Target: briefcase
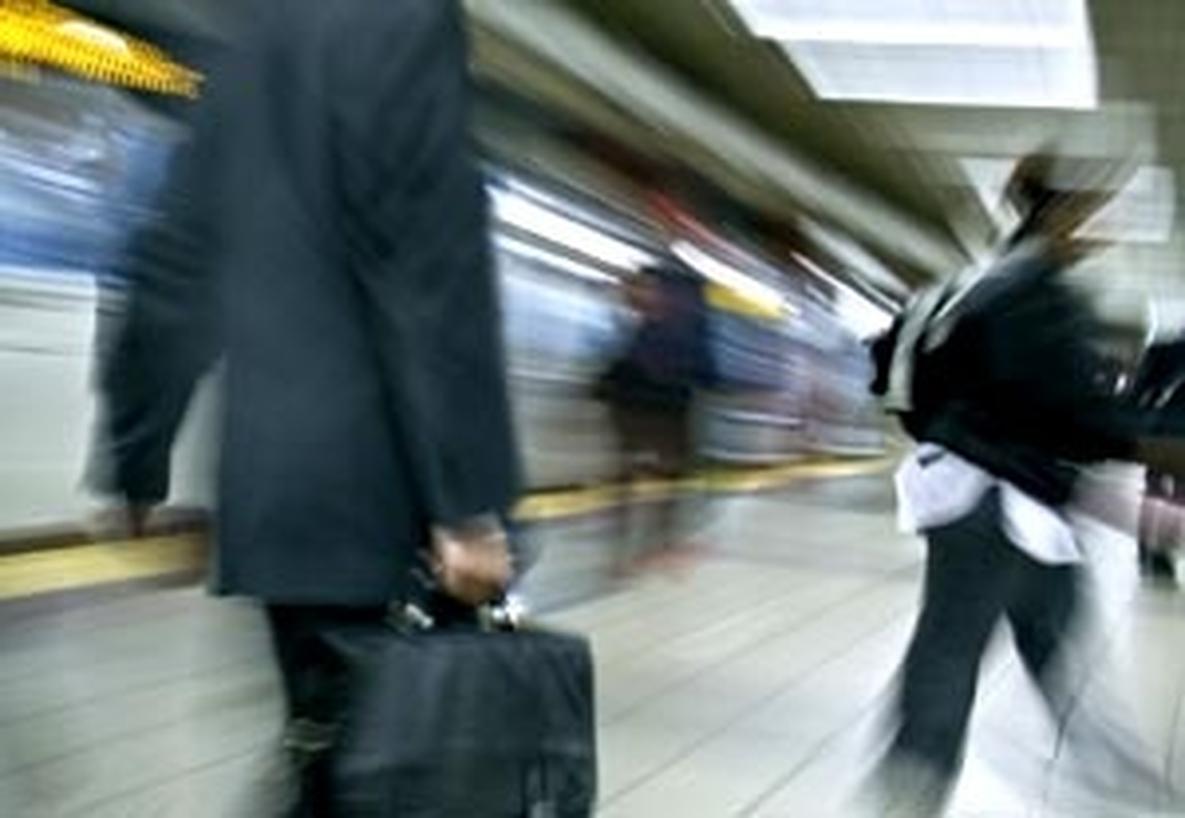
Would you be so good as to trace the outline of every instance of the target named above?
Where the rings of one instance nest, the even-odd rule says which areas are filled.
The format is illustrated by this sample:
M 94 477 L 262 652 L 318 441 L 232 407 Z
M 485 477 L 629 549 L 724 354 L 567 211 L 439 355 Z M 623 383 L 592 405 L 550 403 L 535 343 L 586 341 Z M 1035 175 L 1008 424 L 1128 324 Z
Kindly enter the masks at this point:
M 597 783 L 593 671 L 590 646 L 583 637 L 530 628 L 458 626 L 409 628 L 405 625 L 391 630 L 381 643 L 356 659 L 352 701 L 335 766 L 335 791 L 342 816 L 360 818 L 588 818 L 595 808 Z

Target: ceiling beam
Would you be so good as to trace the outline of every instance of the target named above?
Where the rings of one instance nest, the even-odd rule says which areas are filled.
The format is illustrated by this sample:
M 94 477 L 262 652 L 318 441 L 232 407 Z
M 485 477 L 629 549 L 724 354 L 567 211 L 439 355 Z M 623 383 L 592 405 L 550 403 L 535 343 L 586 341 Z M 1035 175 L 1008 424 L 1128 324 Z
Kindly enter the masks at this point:
M 477 25 L 514 42 L 535 57 L 576 78 L 589 89 L 630 110 L 658 136 L 677 149 L 692 143 L 713 153 L 715 172 L 745 179 L 830 222 L 838 224 L 889 255 L 935 275 L 945 275 L 965 261 L 963 255 L 953 242 L 888 205 L 871 191 L 856 186 L 819 167 L 722 106 L 698 93 L 669 69 L 615 41 L 578 16 L 548 0 L 470 0 L 467 4 Z

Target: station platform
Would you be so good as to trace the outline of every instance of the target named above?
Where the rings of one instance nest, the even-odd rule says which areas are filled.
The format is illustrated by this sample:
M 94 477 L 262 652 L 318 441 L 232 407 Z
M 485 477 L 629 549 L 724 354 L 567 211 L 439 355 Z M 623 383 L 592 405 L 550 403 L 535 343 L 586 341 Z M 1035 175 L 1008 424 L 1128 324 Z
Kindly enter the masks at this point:
M 0 604 L 15 603 L 38 610 L 70 603 L 79 594 L 93 597 L 144 585 L 179 584 L 196 581 L 205 568 L 207 513 L 194 508 L 166 508 L 155 515 L 148 536 L 134 541 L 122 540 L 103 531 L 108 527 L 93 516 L 90 522 L 6 530 L 0 527 Z M 568 566 L 561 578 L 548 571 L 545 581 L 532 583 L 538 604 L 553 605 L 559 601 L 552 586 L 579 580 L 574 573 L 603 574 L 602 566 L 582 562 L 572 571 L 572 548 L 544 549 L 534 534 L 547 530 L 543 540 L 556 539 L 555 526 L 567 526 L 565 539 L 592 539 L 591 551 L 606 552 L 608 544 L 603 518 L 624 503 L 639 505 L 691 495 L 716 498 L 783 489 L 798 483 L 882 472 L 893 462 L 890 456 L 808 458 L 766 467 L 708 469 L 684 481 L 656 480 L 640 482 L 624 493 L 619 485 L 611 483 L 529 493 L 519 504 L 512 516 L 528 531 L 526 548 L 540 554 L 547 550 L 547 570 L 558 560 Z M 596 518 L 590 531 L 588 518 Z
M 883 721 L 894 675 L 918 605 L 921 544 L 894 527 L 890 481 L 883 472 L 800 482 L 761 493 L 720 496 L 707 539 L 711 547 L 690 573 L 656 575 L 539 603 L 543 622 L 591 635 L 597 660 L 602 802 L 599 814 L 611 818 L 697 818 L 862 815 L 858 787 L 884 738 Z M 141 589 L 7 620 L 0 614 L 0 815 L 27 818 L 244 817 L 251 789 L 270 760 L 280 723 L 277 687 L 258 610 L 248 602 L 207 598 L 197 587 Z M 1185 602 L 1175 593 L 1140 587 L 1135 575 L 1133 543 L 1113 530 L 1095 526 L 1085 536 L 1097 564 L 1096 631 L 1082 698 L 1093 700 L 1138 736 L 1168 778 L 1179 778 L 1185 674 Z M 1012 652 L 999 645 L 986 660 L 966 770 L 949 814 L 957 816 L 1124 816 L 1133 814 L 1087 796 Z M 536 525 L 546 553 L 573 554 L 604 538 L 597 516 L 543 518 Z M 551 586 L 580 560 L 572 556 L 566 567 L 540 565 Z

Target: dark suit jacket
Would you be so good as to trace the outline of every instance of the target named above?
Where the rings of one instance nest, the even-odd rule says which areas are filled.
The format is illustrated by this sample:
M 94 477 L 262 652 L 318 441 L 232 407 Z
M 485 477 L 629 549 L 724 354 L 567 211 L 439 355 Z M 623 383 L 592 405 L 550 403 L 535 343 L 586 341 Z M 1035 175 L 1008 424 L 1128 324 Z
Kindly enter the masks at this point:
M 248 0 L 241 37 L 212 73 L 198 111 L 194 138 L 180 159 L 163 203 L 163 217 L 134 240 L 119 271 L 131 284 L 126 314 L 100 370 L 108 470 L 104 487 L 134 501 L 160 501 L 168 491 L 168 452 L 196 380 L 216 359 L 225 359 L 225 392 L 214 588 L 219 592 L 252 595 L 274 603 L 375 604 L 397 595 L 430 523 L 453 523 L 479 513 L 507 511 L 518 489 L 483 187 L 468 141 L 466 47 L 458 4 L 452 0 L 336 0 L 314 3 L 285 0 Z

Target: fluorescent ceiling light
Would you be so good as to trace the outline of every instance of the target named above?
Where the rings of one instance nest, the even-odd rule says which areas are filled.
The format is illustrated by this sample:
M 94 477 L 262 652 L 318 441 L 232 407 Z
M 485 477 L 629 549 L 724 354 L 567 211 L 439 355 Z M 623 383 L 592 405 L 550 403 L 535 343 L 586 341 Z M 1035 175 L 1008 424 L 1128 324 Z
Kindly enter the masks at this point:
M 810 258 L 799 252 L 792 252 L 793 259 L 809 273 L 832 287 L 839 293 L 849 297 L 860 299 L 876 309 L 883 311 L 890 315 L 890 308 L 885 302 L 892 303 L 892 299 L 882 296 L 882 302 L 849 284 L 840 278 L 830 273 Z
M 1097 74 L 1086 0 L 946 0 L 940 3 L 904 0 L 732 0 L 738 12 L 755 34 L 781 43 L 820 98 L 924 104 L 1093 109 L 1097 103 Z
M 825 227 L 809 219 L 804 219 L 803 223 L 807 233 L 819 246 L 865 279 L 884 290 L 900 297 L 907 296 L 910 291 L 904 282 L 879 260 L 860 245 L 839 232 Z
M 733 4 L 754 33 L 761 37 L 786 42 L 820 40 L 828 41 L 924 44 L 928 42 L 954 44 L 960 42 L 1008 45 L 1042 44 L 1059 47 L 1070 44 L 1082 27 L 1086 10 L 1083 0 L 888 0 L 733 0 Z
M 547 209 L 563 215 L 588 227 L 600 230 L 621 240 L 629 242 L 634 238 L 628 231 L 622 232 L 622 221 L 606 217 L 603 212 L 584 206 L 574 199 L 546 188 L 537 186 L 524 181 L 520 177 L 502 176 L 498 182 L 500 189 L 519 196 Z
M 592 266 L 511 237 L 499 235 L 495 238 L 495 246 L 508 253 L 574 275 L 580 278 L 600 284 L 615 283 L 617 278 Z
M 1023 108 L 1093 109 L 1098 103 L 1094 53 L 1088 50 L 943 46 L 920 46 L 846 45 L 805 43 L 785 45 L 793 60 L 818 95 L 824 99 L 907 104 Z
M 970 46 L 1012 48 L 1074 48 L 1080 43 L 1077 29 L 1071 26 L 1036 25 L 1023 28 L 1006 24 L 978 24 L 931 22 L 909 23 L 890 20 L 870 22 L 836 20 L 793 22 L 763 26 L 758 32 L 762 37 L 785 43 L 826 43 L 915 46 Z
M 795 309 L 778 290 L 742 272 L 712 256 L 687 241 L 678 241 L 671 245 L 671 250 L 674 255 L 711 281 L 723 287 L 730 289 L 772 312 L 794 313 Z
M 894 312 L 838 278 L 829 273 L 811 259 L 800 253 L 795 252 L 793 256 L 795 260 L 816 277 L 830 284 L 836 290 L 832 306 L 836 318 L 860 339 L 867 339 L 884 332 L 890 327 L 894 318 Z
M 834 307 L 836 316 L 842 323 L 860 339 L 867 339 L 881 334 L 889 329 L 893 321 L 893 314 L 861 297 L 852 294 L 845 290 L 840 290 L 837 295 Z
M 653 262 L 653 256 L 628 243 L 615 239 L 602 231 L 565 216 L 518 194 L 495 188 L 491 192 L 494 214 L 503 222 L 551 242 L 565 246 L 591 258 L 597 259 L 612 267 L 623 270 L 637 270 Z

